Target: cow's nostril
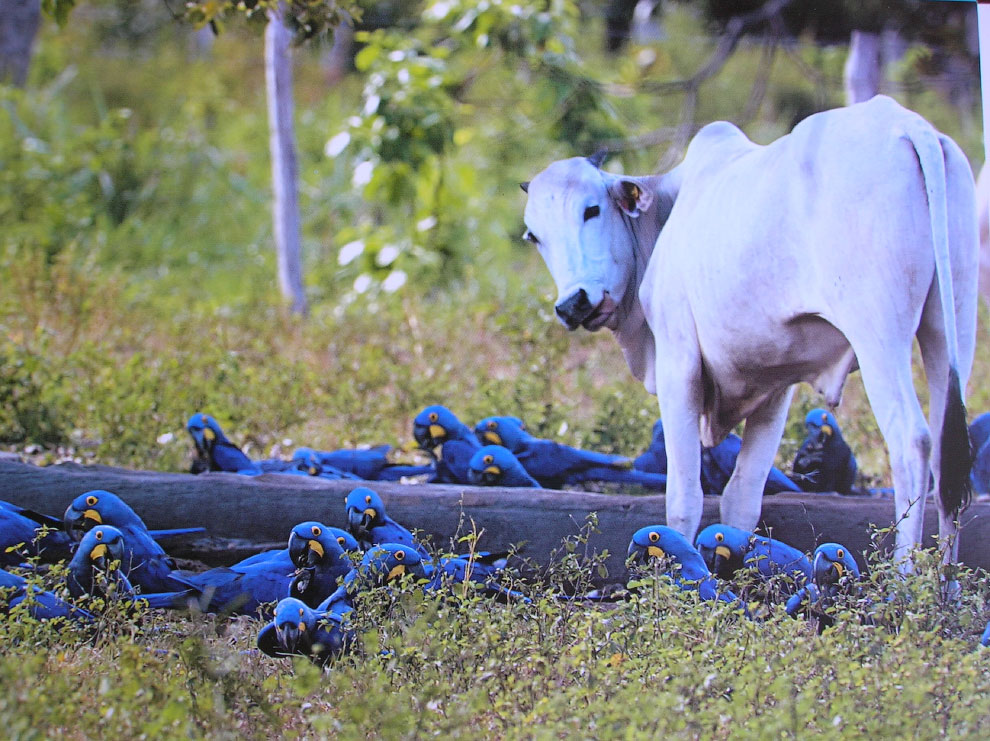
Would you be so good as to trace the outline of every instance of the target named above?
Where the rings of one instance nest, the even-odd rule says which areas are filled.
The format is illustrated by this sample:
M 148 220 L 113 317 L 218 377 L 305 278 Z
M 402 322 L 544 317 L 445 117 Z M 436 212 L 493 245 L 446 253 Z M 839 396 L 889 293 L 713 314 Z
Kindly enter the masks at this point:
M 556 306 L 555 310 L 558 316 L 565 325 L 570 329 L 574 329 L 590 314 L 593 308 L 586 292 L 583 288 L 577 291 Z

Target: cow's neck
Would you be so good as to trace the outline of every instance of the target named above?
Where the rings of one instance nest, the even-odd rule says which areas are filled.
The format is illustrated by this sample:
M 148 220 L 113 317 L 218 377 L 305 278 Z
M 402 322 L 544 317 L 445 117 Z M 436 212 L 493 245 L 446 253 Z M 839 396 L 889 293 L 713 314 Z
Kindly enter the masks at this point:
M 634 376 L 643 382 L 648 393 L 655 393 L 655 367 L 656 351 L 653 335 L 646 322 L 645 314 L 639 299 L 639 289 L 659 234 L 669 215 L 675 199 L 679 180 L 674 172 L 659 176 L 650 176 L 636 179 L 642 186 L 653 193 L 652 203 L 635 218 L 624 215 L 623 220 L 628 231 L 634 254 L 634 270 L 633 279 L 622 300 L 623 320 L 614 331 L 616 339 Z

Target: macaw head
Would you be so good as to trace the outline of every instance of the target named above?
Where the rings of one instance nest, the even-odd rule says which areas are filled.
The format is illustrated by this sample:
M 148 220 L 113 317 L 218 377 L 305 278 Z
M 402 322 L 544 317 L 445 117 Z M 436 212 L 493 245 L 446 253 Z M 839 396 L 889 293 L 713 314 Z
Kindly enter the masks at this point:
M 84 534 L 95 526 L 106 524 L 117 528 L 138 527 L 145 530 L 145 525 L 138 515 L 117 495 L 105 490 L 92 490 L 76 497 L 68 507 L 63 517 L 64 527 L 73 539 L 80 540 Z
M 822 408 L 815 408 L 808 412 L 805 418 L 805 426 L 808 437 L 823 440 L 828 438 L 835 434 L 839 433 L 839 427 L 836 419 L 832 413 Z
M 855 560 L 847 548 L 837 543 L 826 543 L 821 545 L 815 550 L 812 567 L 814 583 L 820 588 L 836 584 L 845 578 L 854 580 L 860 577 L 860 571 Z
M 483 419 L 476 424 L 474 431 L 481 445 L 500 445 L 514 452 L 518 451 L 521 447 L 525 431 L 525 425 L 520 418 L 509 416 L 492 416 Z
M 203 413 L 195 413 L 187 423 L 187 430 L 191 436 L 200 455 L 208 458 L 212 449 L 217 441 L 226 442 L 228 441 L 220 426 L 213 417 Z
M 361 547 L 357 540 L 347 531 L 339 528 L 331 527 L 326 527 L 327 531 L 336 539 L 338 544 L 342 548 L 344 552 L 349 554 L 361 552 Z
M 737 569 L 742 567 L 744 558 L 749 548 L 753 534 L 745 530 L 722 524 L 713 524 L 703 529 L 696 538 L 695 545 L 708 567 L 712 572 L 721 576 L 730 574 Z
M 631 558 L 636 562 L 642 564 L 648 564 L 669 559 L 676 563 L 682 563 L 683 559 L 696 551 L 689 541 L 679 532 L 667 526 L 655 525 L 641 528 L 634 533 L 627 552 L 627 558 Z
M 369 578 L 376 584 L 380 586 L 409 574 L 418 580 L 426 579 L 426 575 L 420 554 L 413 548 L 401 544 L 391 543 L 383 543 L 372 548 L 365 554 L 359 567 L 359 571 L 364 578 Z
M 456 438 L 460 429 L 463 425 L 457 417 L 448 409 L 441 405 L 432 405 L 427 407 L 414 418 L 413 429 L 413 435 L 418 445 L 425 450 L 432 450 L 447 441 Z
M 291 597 L 280 600 L 276 606 L 273 621 L 279 642 L 287 651 L 295 653 L 306 653 L 306 649 L 310 644 L 316 631 L 318 618 L 316 613 L 302 601 Z
M 382 524 L 386 516 L 384 503 L 379 495 L 371 489 L 366 487 L 356 487 L 346 496 L 345 503 L 349 531 L 360 538 L 368 535 L 371 529 Z
M 77 557 L 83 558 L 93 567 L 105 571 L 110 571 L 123 561 L 125 548 L 125 542 L 123 534 L 117 528 L 107 525 L 96 525 L 85 534 L 80 541 L 76 551 Z
M 468 471 L 468 479 L 472 484 L 486 486 L 496 486 L 501 484 L 508 473 L 515 471 L 524 473 L 524 469 L 510 450 L 499 445 L 486 445 L 475 452 L 470 459 Z
M 321 461 L 316 451 L 309 448 L 302 447 L 295 450 L 292 456 L 292 462 L 297 470 L 302 471 L 311 476 L 319 476 L 323 470 Z
M 288 541 L 288 551 L 293 564 L 299 569 L 325 564 L 336 564 L 340 558 L 347 559 L 337 539 L 322 522 L 308 521 L 296 525 L 291 530 Z

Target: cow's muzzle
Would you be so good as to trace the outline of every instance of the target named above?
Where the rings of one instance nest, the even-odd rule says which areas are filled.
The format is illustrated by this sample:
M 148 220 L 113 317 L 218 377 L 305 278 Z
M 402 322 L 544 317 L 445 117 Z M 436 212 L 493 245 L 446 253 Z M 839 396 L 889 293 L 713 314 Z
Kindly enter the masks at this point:
M 590 301 L 588 295 L 584 289 L 578 289 L 577 291 L 557 304 L 555 308 L 556 313 L 560 320 L 568 330 L 575 330 L 588 317 L 594 312 L 595 308 Z

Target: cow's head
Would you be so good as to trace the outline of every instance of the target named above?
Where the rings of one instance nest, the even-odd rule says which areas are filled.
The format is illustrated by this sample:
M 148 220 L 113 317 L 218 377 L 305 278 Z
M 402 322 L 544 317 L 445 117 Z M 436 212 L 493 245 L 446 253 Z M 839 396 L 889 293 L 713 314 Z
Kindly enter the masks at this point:
M 631 221 L 649 209 L 654 195 L 645 178 L 619 177 L 600 170 L 596 159 L 579 157 L 555 162 L 522 187 L 529 195 L 525 211 L 526 239 L 536 245 L 557 286 L 558 294 L 555 310 L 561 322 L 571 331 L 581 325 L 592 332 L 604 327 L 617 329 L 635 296 L 652 242 L 646 248 L 646 256 Z

